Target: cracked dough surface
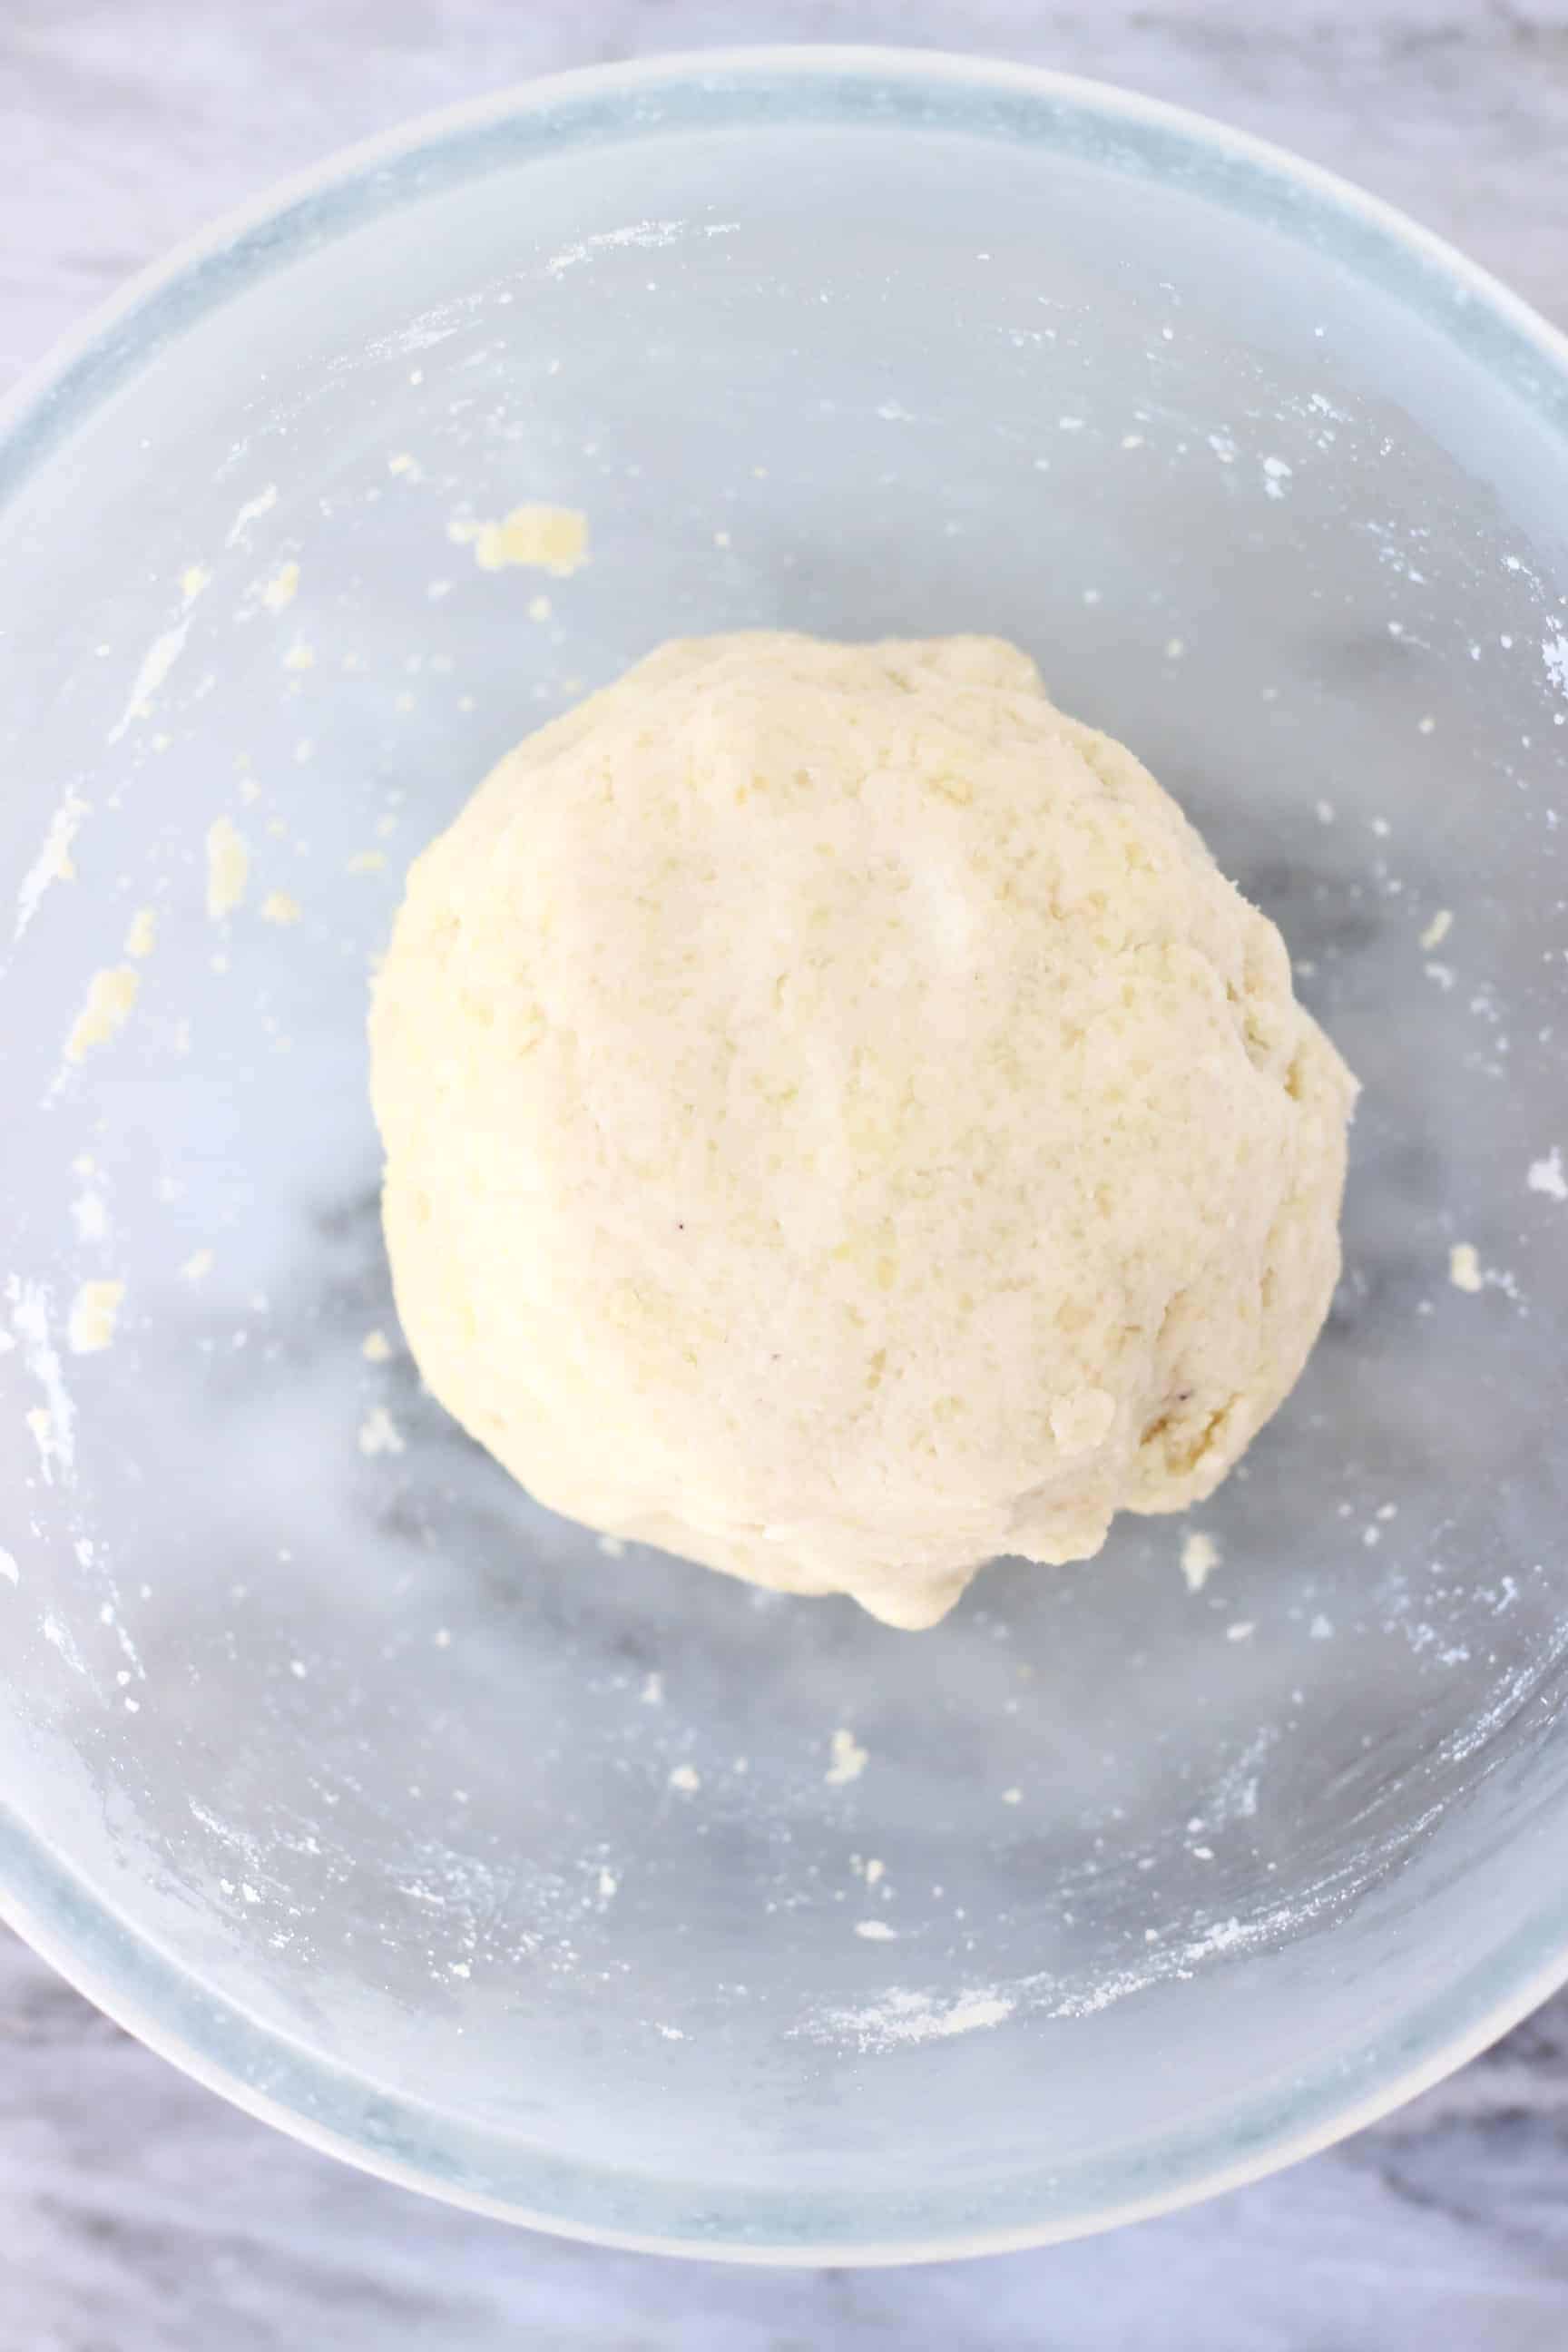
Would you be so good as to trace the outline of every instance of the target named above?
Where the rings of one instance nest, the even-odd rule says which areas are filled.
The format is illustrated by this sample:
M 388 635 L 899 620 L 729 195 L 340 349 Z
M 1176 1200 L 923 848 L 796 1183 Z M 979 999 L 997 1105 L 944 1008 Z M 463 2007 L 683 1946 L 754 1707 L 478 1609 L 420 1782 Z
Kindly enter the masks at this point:
M 374 1103 L 386 1149 L 384 1217 L 400 1316 L 435 1395 L 547 1507 L 790 1592 L 847 1592 L 892 1625 L 933 1623 L 994 1554 L 1062 1563 L 1095 1553 L 1116 1510 L 1177 1511 L 1209 1494 L 1294 1383 L 1331 1302 L 1352 1078 L 1294 994 L 1280 935 L 1223 877 L 1174 803 L 1124 748 L 1055 709 L 1025 655 L 992 638 L 847 645 L 763 632 L 669 644 L 514 751 L 414 866 L 372 1012 Z

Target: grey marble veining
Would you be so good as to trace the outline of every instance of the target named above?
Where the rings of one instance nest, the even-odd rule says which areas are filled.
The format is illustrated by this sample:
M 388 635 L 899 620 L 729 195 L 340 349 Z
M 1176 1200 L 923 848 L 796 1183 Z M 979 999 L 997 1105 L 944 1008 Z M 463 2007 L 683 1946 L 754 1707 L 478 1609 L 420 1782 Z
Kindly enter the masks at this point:
M 0 1939 L 0 2352 L 209 2352 L 209 2347 L 583 2347 L 597 2352 L 798 2352 L 816 2347 L 1047 2352 L 1556 2352 L 1568 2339 L 1568 1999 L 1385 2125 L 1289 2174 L 1118 2238 L 931 2272 L 773 2274 L 664 2263 L 547 2242 L 426 2203 L 322 2159 L 229 2109 L 102 2021 L 21 1946 Z M 1089 0 L 805 0 L 769 7 L 754 0 L 342 0 L 328 12 L 292 0 L 187 9 L 170 0 L 11 0 L 0 18 L 0 131 L 16 190 L 0 258 L 0 386 L 124 278 L 220 210 L 340 145 L 421 110 L 546 70 L 645 51 L 760 39 L 881 39 L 988 50 L 1118 79 L 1226 117 L 1359 178 L 1466 247 L 1560 321 L 1568 310 L 1568 0 L 1321 0 L 1282 17 L 1263 0 L 1173 0 L 1161 8 Z

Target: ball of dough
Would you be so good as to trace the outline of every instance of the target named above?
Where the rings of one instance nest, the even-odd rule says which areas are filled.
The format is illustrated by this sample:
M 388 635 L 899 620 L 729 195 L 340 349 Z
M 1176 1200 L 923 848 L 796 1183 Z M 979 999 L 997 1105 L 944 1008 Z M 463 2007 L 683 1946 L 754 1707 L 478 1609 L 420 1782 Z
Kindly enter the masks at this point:
M 1024 654 L 990 638 L 847 645 L 760 632 L 671 644 L 512 751 L 412 870 L 373 1012 L 374 1102 L 386 1150 L 384 1218 L 400 1316 L 429 1389 L 543 1504 L 591 1525 L 793 1593 L 847 1592 L 890 1625 L 931 1625 L 994 1554 L 1061 1563 L 1094 1554 L 1116 1509 L 1177 1511 L 1209 1494 L 1294 1383 L 1327 1310 L 1339 1266 L 1337 1220 L 1354 1080 L 1294 995 L 1280 935 L 1225 878 L 1175 803 L 1124 748 L 1055 709 Z

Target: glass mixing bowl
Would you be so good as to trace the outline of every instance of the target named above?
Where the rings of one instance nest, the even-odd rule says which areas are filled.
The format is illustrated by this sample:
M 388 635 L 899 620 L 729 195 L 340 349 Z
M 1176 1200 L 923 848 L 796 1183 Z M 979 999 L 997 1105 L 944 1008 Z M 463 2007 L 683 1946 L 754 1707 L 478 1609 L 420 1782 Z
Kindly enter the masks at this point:
M 1564 1320 L 1568 1314 L 1568 371 L 1562 344 L 1508 295 L 1387 210 L 1269 149 L 1141 100 L 1037 72 L 914 53 L 788 50 L 620 67 L 546 82 L 396 134 L 295 184 L 143 282 L 11 407 L 0 460 L 5 1335 L 0 1360 L 1 1878 L 8 1916 L 113 2016 L 253 2110 L 397 2180 L 580 2236 L 716 2255 L 842 2262 L 977 2251 L 1072 2233 L 1190 2200 L 1315 2148 L 1449 2068 L 1525 2010 L 1568 1968 Z M 1299 1392 L 1194 1521 L 1126 1519 L 1092 1565 L 992 1568 L 940 1630 L 900 1636 L 841 1601 L 792 1601 L 591 1536 L 537 1509 L 422 1393 L 389 1302 L 364 1069 L 365 988 L 410 856 L 518 736 L 671 634 L 780 624 L 833 635 L 1000 631 L 1036 652 L 1059 700 L 1135 746 L 1291 943 L 1303 991 L 1363 1077 L 1339 1303 Z M 503 563 L 479 527 L 531 500 L 584 511 L 592 561 L 567 578 Z

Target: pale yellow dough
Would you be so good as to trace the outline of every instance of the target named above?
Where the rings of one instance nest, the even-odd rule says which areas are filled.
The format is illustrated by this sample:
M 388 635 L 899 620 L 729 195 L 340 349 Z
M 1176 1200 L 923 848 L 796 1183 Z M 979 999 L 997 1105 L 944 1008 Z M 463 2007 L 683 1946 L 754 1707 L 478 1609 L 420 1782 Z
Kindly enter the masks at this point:
M 594 1526 L 795 1593 L 847 1592 L 891 1625 L 931 1625 L 994 1554 L 1062 1563 L 1095 1553 L 1116 1510 L 1174 1511 L 1208 1496 L 1294 1383 L 1326 1312 L 1339 1266 L 1337 1221 L 1354 1081 L 1294 995 L 1279 933 L 1224 877 L 1176 805 L 1126 749 L 1055 709 L 1024 654 L 984 637 L 852 646 L 762 633 L 672 644 L 517 748 L 413 868 L 373 1012 L 374 1102 L 386 1148 L 385 1223 L 401 1318 L 428 1387 L 544 1504 Z

